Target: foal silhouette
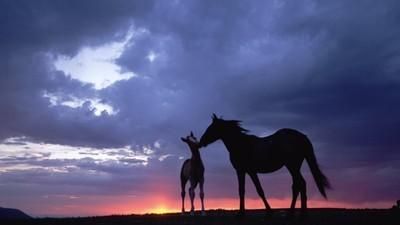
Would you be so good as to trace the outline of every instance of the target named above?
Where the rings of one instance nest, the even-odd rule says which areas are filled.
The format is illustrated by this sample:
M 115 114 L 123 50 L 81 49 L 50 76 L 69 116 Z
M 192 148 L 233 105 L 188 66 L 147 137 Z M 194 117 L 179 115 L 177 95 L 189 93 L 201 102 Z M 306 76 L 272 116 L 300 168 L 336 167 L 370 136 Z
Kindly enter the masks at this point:
M 213 113 L 212 122 L 203 135 L 200 140 L 200 146 L 202 147 L 221 139 L 229 152 L 231 162 L 237 174 L 239 187 L 240 205 L 239 215 L 244 215 L 245 211 L 245 205 L 244 201 L 245 193 L 245 175 L 248 174 L 256 187 L 257 192 L 261 198 L 268 213 L 271 208 L 266 199 L 258 177 L 257 173 L 269 173 L 278 170 L 284 166 L 288 169 L 293 181 L 292 190 L 291 214 L 293 214 L 298 195 L 301 194 L 301 207 L 303 216 L 306 212 L 307 206 L 306 183 L 300 171 L 301 166 L 304 159 L 307 161 L 320 193 L 327 199 L 325 188 L 330 188 L 329 181 L 319 168 L 311 143 L 307 136 L 293 129 L 281 129 L 269 136 L 265 137 L 259 137 L 247 134 L 247 130 L 240 126 L 240 121 L 234 120 L 224 120 L 219 118 Z
M 181 140 L 186 143 L 187 143 L 191 151 L 192 155 L 190 159 L 185 160 L 182 167 L 180 176 L 181 184 L 182 209 L 182 213 L 186 212 L 184 206 L 185 192 L 185 187 L 188 180 L 190 181 L 189 195 L 191 200 L 191 214 L 194 215 L 194 207 L 195 189 L 198 183 L 199 184 L 200 190 L 200 194 L 202 209 L 202 215 L 205 215 L 204 206 L 204 192 L 203 188 L 204 182 L 204 167 L 199 151 L 199 143 L 191 131 L 190 135 L 185 138 L 181 137 Z

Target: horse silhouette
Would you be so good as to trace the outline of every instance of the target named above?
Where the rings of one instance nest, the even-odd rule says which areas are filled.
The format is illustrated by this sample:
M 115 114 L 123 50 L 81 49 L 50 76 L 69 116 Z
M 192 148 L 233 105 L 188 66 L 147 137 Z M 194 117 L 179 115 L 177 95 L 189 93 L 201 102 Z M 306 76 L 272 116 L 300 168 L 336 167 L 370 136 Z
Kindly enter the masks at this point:
M 182 211 L 183 214 L 185 211 L 184 205 L 185 193 L 185 187 L 188 180 L 190 181 L 189 195 L 191 202 L 191 214 L 194 215 L 194 207 L 195 189 L 198 183 L 199 184 L 200 190 L 200 194 L 202 209 L 202 215 L 205 215 L 204 206 L 204 191 L 203 187 L 204 183 L 204 167 L 199 151 L 199 144 L 196 138 L 193 134 L 191 131 L 190 135 L 185 138 L 181 137 L 181 140 L 187 144 L 188 144 L 192 154 L 191 158 L 184 161 L 181 170 L 180 178 L 181 182 Z
M 293 129 L 280 129 L 270 136 L 262 137 L 247 134 L 248 131 L 240 126 L 241 121 L 235 120 L 224 120 L 213 114 L 211 123 L 201 138 L 199 145 L 203 147 L 220 139 L 224 144 L 229 152 L 231 162 L 237 174 L 239 188 L 240 206 L 239 215 L 245 215 L 245 205 L 244 201 L 245 193 L 245 174 L 249 175 L 255 186 L 258 194 L 262 200 L 268 213 L 271 208 L 266 199 L 257 174 L 260 173 L 271 173 L 285 166 L 291 175 L 293 183 L 292 188 L 292 199 L 290 209 L 291 215 L 293 215 L 298 195 L 301 194 L 301 208 L 302 216 L 306 214 L 307 205 L 306 182 L 303 177 L 300 170 L 304 158 L 309 165 L 312 174 L 319 190 L 322 195 L 327 199 L 325 188 L 331 188 L 327 178 L 322 172 L 319 167 L 313 150 L 313 146 L 307 136 Z

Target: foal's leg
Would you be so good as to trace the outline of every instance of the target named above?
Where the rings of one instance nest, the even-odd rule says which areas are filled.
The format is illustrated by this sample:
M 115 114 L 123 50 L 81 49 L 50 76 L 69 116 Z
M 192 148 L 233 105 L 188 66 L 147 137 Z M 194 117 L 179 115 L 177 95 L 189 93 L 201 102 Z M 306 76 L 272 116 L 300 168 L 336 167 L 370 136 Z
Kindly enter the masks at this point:
M 202 209 L 202 213 L 203 217 L 205 215 L 204 200 L 204 188 L 203 190 L 204 182 L 204 177 L 202 180 L 201 179 L 199 183 L 200 189 L 200 194 Z
M 194 204 L 195 192 L 195 188 L 197 185 L 197 181 L 195 181 L 191 179 L 190 180 L 190 185 L 191 185 L 189 189 L 189 193 L 191 202 L 191 215 L 194 215 L 194 208 L 195 210 Z
M 244 216 L 245 212 L 245 204 L 244 200 L 245 194 L 245 173 L 243 172 L 237 171 L 238 182 L 239 186 L 239 191 L 240 203 L 239 216 Z
M 182 213 L 186 212 L 185 211 L 184 203 L 185 201 L 185 189 L 187 181 L 187 179 L 185 177 L 181 176 L 181 190 L 182 206 Z
M 265 196 L 263 189 L 261 185 L 258 177 L 256 173 L 249 173 L 249 175 L 251 178 L 256 188 L 258 194 L 261 198 L 262 199 L 265 206 L 266 210 L 270 210 L 271 208 L 266 199 Z

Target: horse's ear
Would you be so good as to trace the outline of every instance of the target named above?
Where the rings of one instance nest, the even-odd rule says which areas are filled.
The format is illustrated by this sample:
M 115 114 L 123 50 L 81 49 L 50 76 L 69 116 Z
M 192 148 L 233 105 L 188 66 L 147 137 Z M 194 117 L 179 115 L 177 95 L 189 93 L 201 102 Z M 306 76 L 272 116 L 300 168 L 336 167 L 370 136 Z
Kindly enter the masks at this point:
M 181 137 L 181 139 L 183 142 L 187 142 L 187 140 L 185 138 Z
M 191 138 L 192 137 L 194 137 L 194 135 L 192 131 L 190 133 Z

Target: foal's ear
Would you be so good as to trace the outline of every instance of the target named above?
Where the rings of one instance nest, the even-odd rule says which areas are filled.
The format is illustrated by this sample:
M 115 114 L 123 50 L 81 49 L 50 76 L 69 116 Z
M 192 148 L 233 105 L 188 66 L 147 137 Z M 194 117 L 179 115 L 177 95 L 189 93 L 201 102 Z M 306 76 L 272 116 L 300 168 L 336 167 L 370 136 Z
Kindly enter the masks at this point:
M 181 136 L 181 140 L 186 143 L 187 141 L 187 139 L 186 139 L 182 137 Z
M 212 115 L 212 119 L 215 120 L 219 119 L 218 118 L 214 112 Z
M 194 135 L 192 131 L 190 133 L 191 138 L 192 137 L 194 137 Z

